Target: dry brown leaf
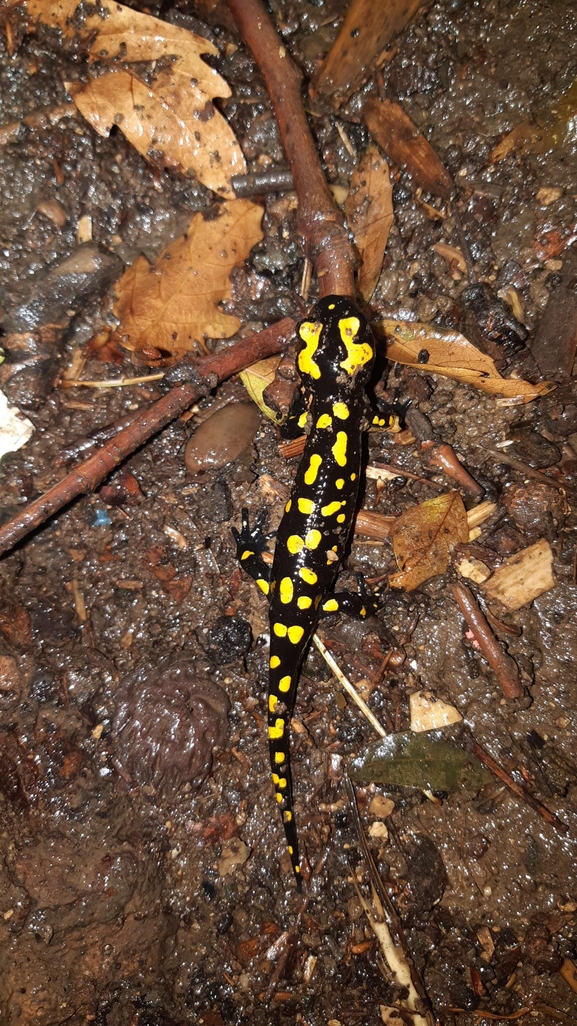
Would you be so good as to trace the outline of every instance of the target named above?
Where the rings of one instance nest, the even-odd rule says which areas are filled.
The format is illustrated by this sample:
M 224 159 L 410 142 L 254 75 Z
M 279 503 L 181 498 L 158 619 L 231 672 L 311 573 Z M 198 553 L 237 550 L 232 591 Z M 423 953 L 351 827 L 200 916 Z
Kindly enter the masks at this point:
M 473 386 L 490 394 L 499 395 L 528 402 L 551 391 L 555 386 L 552 382 L 531 383 L 520 379 L 506 379 L 501 377 L 492 359 L 476 348 L 459 332 L 442 330 L 432 325 L 394 320 L 382 320 L 381 327 L 387 335 L 387 356 L 389 360 L 420 369 L 428 373 L 438 373 Z
M 345 203 L 345 212 L 349 226 L 354 236 L 361 259 L 361 266 L 358 277 L 358 290 L 365 302 L 369 302 L 378 280 L 391 226 L 393 222 L 392 186 L 387 162 L 382 158 L 377 147 L 371 144 L 367 149 L 357 169 L 353 172 L 349 194 Z
M 258 361 L 239 373 L 243 384 L 250 397 L 260 410 L 270 419 L 277 423 L 279 419 L 274 410 L 266 404 L 263 395 L 265 389 L 269 387 L 274 380 L 277 369 L 281 359 L 280 354 Z
M 45 0 L 26 0 L 26 12 L 51 26 L 60 28 L 65 35 L 86 42 L 90 62 L 121 58 L 123 62 L 171 60 L 162 64 L 148 85 L 125 70 L 118 69 L 83 85 L 68 82 L 67 88 L 81 112 L 99 133 L 106 136 L 113 124 L 117 125 L 142 155 L 156 163 L 194 173 L 203 184 L 223 196 L 232 196 L 230 176 L 247 171 L 241 149 L 228 123 L 211 103 L 215 96 L 226 97 L 232 95 L 226 81 L 202 59 L 202 54 L 215 55 L 219 52 L 209 41 L 186 30 L 108 0 L 102 0 L 96 12 L 77 18 L 78 0 L 61 0 L 57 4 Z M 21 6 L 21 0 L 8 0 L 9 6 Z
M 526 153 L 543 154 L 550 150 L 560 153 L 573 142 L 574 120 L 577 113 L 577 79 L 572 84 L 566 93 L 555 99 L 549 109 L 541 110 L 535 122 L 524 120 L 503 138 L 490 154 L 490 161 L 498 162 L 516 150 Z
M 157 352 L 182 353 L 204 345 L 205 337 L 228 338 L 238 330 L 241 321 L 219 310 L 218 304 L 230 295 L 230 271 L 244 261 L 254 245 L 262 239 L 260 225 L 263 209 L 245 198 L 224 203 L 218 218 L 206 222 L 199 212 L 192 219 L 187 233 L 169 246 L 151 268 L 145 257 L 140 256 L 115 286 L 117 300 L 113 311 L 121 323 L 113 338 L 132 350 Z
M 400 571 L 390 576 L 389 583 L 391 587 L 403 588 L 407 591 L 413 590 L 425 581 L 444 572 L 448 565 L 452 549 L 458 544 L 467 542 L 469 533 L 466 511 L 459 493 L 451 492 L 426 501 L 407 511 L 396 520 L 391 532 L 394 554 Z

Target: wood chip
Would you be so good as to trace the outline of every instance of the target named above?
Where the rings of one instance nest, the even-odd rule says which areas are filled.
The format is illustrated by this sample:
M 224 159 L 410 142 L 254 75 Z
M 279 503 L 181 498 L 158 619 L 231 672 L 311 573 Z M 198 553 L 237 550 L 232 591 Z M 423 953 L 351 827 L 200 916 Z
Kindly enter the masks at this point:
M 484 590 L 487 597 L 499 601 L 507 610 L 516 610 L 530 603 L 540 595 L 554 587 L 556 583 L 552 570 L 553 553 L 549 544 L 544 538 L 540 541 L 508 558 L 492 575 L 484 585 Z
M 416 186 L 420 186 L 428 192 L 445 199 L 450 197 L 453 187 L 453 183 L 451 177 L 428 141 L 419 131 L 400 105 L 387 100 L 368 99 L 363 110 L 363 118 L 372 136 L 394 163 L 410 173 Z
M 462 721 L 462 716 L 455 707 L 439 699 L 430 691 L 422 690 L 412 694 L 409 699 L 410 713 L 410 729 L 414 732 L 421 732 L 438 729 Z
M 317 75 L 314 86 L 317 91 L 330 98 L 336 108 L 357 90 L 373 71 L 376 61 L 393 37 L 404 28 L 421 5 L 422 0 L 387 0 L 387 4 L 377 3 L 372 0 L 352 0 L 336 41 Z

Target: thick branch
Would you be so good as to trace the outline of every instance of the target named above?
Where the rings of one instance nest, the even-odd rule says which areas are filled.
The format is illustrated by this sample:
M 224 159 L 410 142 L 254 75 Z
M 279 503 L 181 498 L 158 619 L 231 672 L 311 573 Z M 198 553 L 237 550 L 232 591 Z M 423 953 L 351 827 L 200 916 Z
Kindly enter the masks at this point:
M 94 489 L 121 462 L 155 434 L 223 380 L 255 362 L 280 352 L 285 344 L 294 334 L 295 322 L 288 318 L 257 334 L 249 337 L 218 354 L 194 361 L 183 361 L 172 369 L 173 378 L 178 368 L 190 367 L 194 379 L 175 386 L 164 396 L 146 408 L 126 427 L 96 453 L 88 458 L 46 493 L 28 505 L 11 520 L 0 528 L 0 553 L 6 552 L 33 530 L 77 497 Z
M 228 0 L 228 4 L 263 76 L 273 107 L 292 174 L 299 204 L 299 229 L 304 239 L 305 251 L 316 271 L 321 295 L 335 294 L 353 296 L 355 292 L 354 274 L 355 254 L 323 173 L 304 109 L 301 94 L 302 76 L 283 45 L 269 16 L 260 0 Z

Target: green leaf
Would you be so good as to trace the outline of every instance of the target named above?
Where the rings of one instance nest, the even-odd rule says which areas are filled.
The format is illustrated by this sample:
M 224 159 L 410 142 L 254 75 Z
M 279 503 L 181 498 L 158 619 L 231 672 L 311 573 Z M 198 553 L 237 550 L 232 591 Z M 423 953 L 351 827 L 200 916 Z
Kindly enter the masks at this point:
M 367 747 L 352 763 L 350 774 L 353 780 L 363 783 L 376 783 L 412 787 L 433 791 L 477 790 L 494 779 L 475 756 L 443 738 L 442 731 L 430 731 L 419 733 L 410 732 L 393 734 Z

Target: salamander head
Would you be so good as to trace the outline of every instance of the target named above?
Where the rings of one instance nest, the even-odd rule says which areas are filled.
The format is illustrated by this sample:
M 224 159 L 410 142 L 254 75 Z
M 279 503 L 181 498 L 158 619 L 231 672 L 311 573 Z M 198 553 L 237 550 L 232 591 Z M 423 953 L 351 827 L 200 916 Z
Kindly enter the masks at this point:
M 309 316 L 298 325 L 298 333 L 300 344 L 297 360 L 298 369 L 304 382 L 318 392 L 324 385 L 334 389 L 336 384 L 347 391 L 357 388 L 360 382 L 365 383 L 370 375 L 375 354 L 373 336 L 365 318 L 349 298 L 338 296 L 327 296 L 317 302 L 313 307 Z

